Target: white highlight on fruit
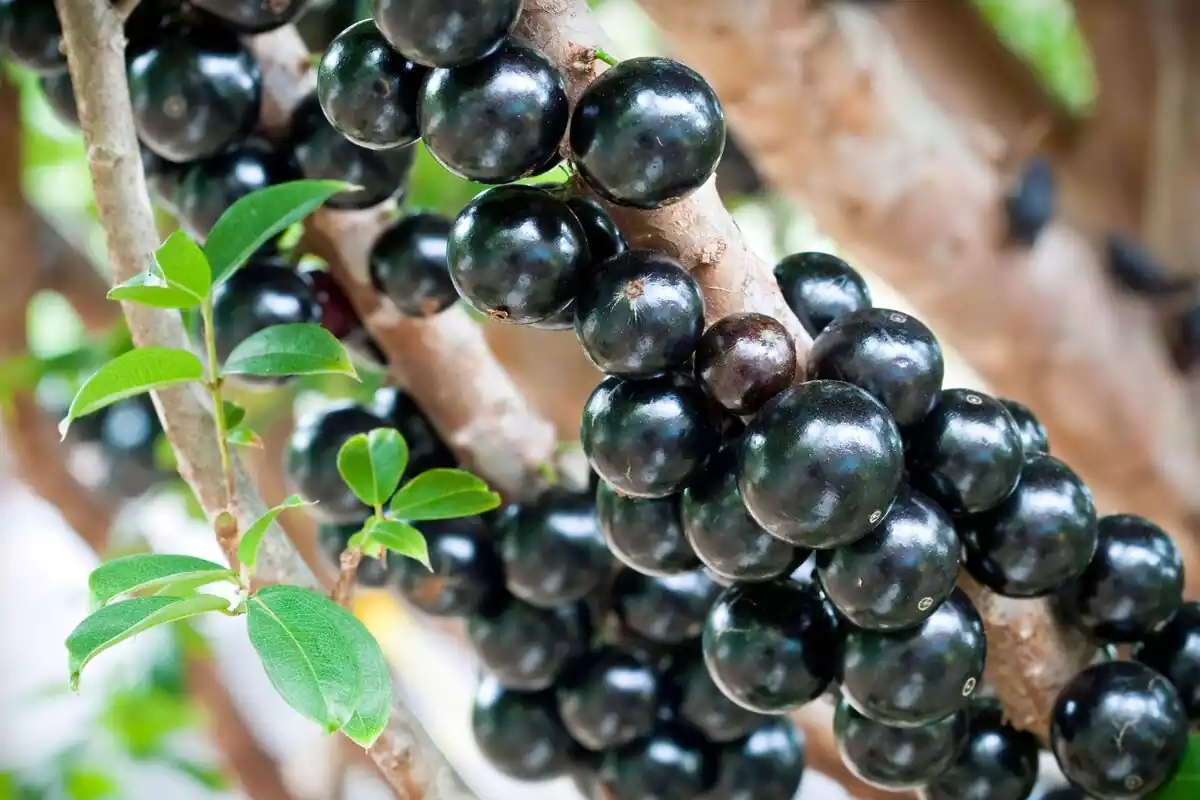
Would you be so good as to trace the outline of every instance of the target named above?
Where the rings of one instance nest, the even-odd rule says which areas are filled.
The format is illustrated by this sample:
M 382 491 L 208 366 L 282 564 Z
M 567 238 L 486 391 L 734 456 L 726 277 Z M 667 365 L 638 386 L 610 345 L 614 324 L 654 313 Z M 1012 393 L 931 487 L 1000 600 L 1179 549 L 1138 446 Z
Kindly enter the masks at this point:
M 876 523 L 881 519 L 883 514 L 881 510 L 876 510 L 869 516 L 869 521 L 872 525 Z
M 982 405 L 983 401 L 981 397 L 975 394 L 968 394 L 964 397 L 969 404 L 978 405 Z
M 971 677 L 964 683 L 962 691 L 962 696 L 966 697 L 970 695 L 978 684 L 975 678 Z
M 933 597 L 924 597 L 919 601 L 917 606 L 919 611 L 923 612 L 928 610 L 933 604 Z

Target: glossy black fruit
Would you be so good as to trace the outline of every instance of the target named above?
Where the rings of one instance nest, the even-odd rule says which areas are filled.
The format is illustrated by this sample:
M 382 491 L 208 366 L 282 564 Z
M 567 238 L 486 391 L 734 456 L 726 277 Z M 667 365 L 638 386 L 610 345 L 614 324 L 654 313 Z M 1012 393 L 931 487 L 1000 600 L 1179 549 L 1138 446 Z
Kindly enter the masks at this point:
M 655 376 L 682 366 L 692 355 L 704 332 L 704 303 L 700 288 L 694 277 L 674 259 L 655 250 L 626 250 L 602 264 L 582 281 L 576 302 L 575 332 L 588 357 L 604 372 L 626 378 L 643 378 Z
M 753 800 L 757 798 L 795 798 L 805 770 L 804 742 L 791 720 L 777 719 L 765 722 L 746 738 L 720 747 L 718 758 L 718 776 L 715 785 L 703 796 L 708 800 Z
M 360 531 L 362 527 L 361 521 L 343 525 L 324 523 L 318 527 L 317 540 L 321 550 L 335 567 L 340 569 L 340 558 L 351 537 Z M 364 557 L 359 562 L 356 572 L 356 583 L 360 586 L 370 588 L 382 588 L 389 582 L 389 566 L 395 561 L 408 560 L 397 557 L 389 558 L 389 565 L 376 558 Z
M 435 213 L 416 213 L 402 217 L 381 233 L 369 254 L 369 268 L 371 280 L 377 291 L 387 296 L 402 314 L 415 317 L 430 316 L 441 312 L 457 301 L 458 295 L 450 276 L 447 253 L 451 221 Z
M 311 0 L 306 10 L 295 22 L 296 29 L 304 43 L 310 52 L 319 53 L 325 50 L 338 34 L 360 19 L 358 0 Z
M 838 706 L 834 721 L 834 731 L 839 753 L 843 762 L 851 772 L 868 784 L 891 791 L 898 791 L 915 788 L 930 781 L 945 771 L 958 756 L 966 742 L 968 731 L 968 714 L 966 709 L 960 709 L 946 717 L 920 727 L 901 728 L 880 723 L 862 715 L 843 700 Z
M 459 519 L 421 523 L 419 527 L 426 540 L 432 571 L 413 559 L 391 557 L 393 574 L 401 595 L 423 612 L 439 616 L 463 616 L 484 609 L 504 596 L 503 567 L 487 529 L 478 516 Z
M 717 743 L 730 742 L 743 738 L 768 721 L 768 717 L 745 708 L 731 701 L 712 679 L 698 647 L 685 653 L 679 654 L 664 677 L 664 690 L 679 720 L 701 732 L 709 741 Z
M 846 636 L 841 688 L 844 696 L 860 713 L 885 724 L 908 727 L 923 726 L 949 715 L 966 706 L 981 677 L 986 657 L 986 645 L 982 620 L 968 597 L 960 589 L 956 589 L 933 613 L 916 627 L 894 632 L 879 632 L 851 629 Z
M 306 501 L 314 504 L 307 511 L 323 521 L 348 524 L 364 520 L 370 513 L 342 480 L 337 468 L 337 454 L 345 440 L 357 434 L 388 426 L 384 420 L 367 410 L 348 402 L 339 402 L 299 419 L 289 439 L 285 463 L 285 470 L 289 483 Z
M 1184 570 L 1180 554 L 1170 537 L 1158 526 L 1139 516 L 1121 514 L 1102 517 L 1098 524 L 1098 542 L 1095 554 L 1084 572 L 1060 591 L 1059 600 L 1071 621 L 1097 639 L 1113 642 L 1135 642 L 1161 630 L 1178 610 L 1183 602 Z
M 45 0 L 0 0 L 0 48 L 4 56 L 35 72 L 48 73 L 61 72 L 67 68 L 67 58 L 62 48 L 63 34 L 54 4 Z
M 317 91 L 323 111 L 334 128 L 354 144 L 373 149 L 388 149 L 412 144 L 421 136 L 417 121 L 417 106 L 420 89 L 429 69 L 407 59 L 392 48 L 371 20 L 363 20 L 347 28 L 331 43 L 321 59 L 317 73 Z
M 732 581 L 758 581 L 774 579 L 791 573 L 798 564 L 810 555 L 811 551 L 796 547 L 770 534 L 751 517 L 742 501 L 737 482 L 737 444 L 733 442 L 723 447 L 707 466 L 702 474 L 685 489 L 681 508 L 683 529 L 694 553 L 706 566 L 720 577 Z
M 405 181 L 413 164 L 414 148 L 405 147 L 376 151 L 358 146 L 343 137 L 329 122 L 322 111 L 318 97 L 314 92 L 301 101 L 293 111 L 290 124 L 289 140 L 304 178 L 341 180 L 362 187 L 358 190 L 338 193 L 327 201 L 328 207 L 345 210 L 368 208 L 402 194 Z
M 67 125 L 78 128 L 79 124 L 78 110 L 69 72 L 63 71 L 39 76 L 38 81 L 50 105 L 61 120 Z
M 774 267 L 774 274 L 786 302 L 810 335 L 817 336 L 833 321 L 847 314 L 872 308 L 872 299 L 866 283 L 858 272 L 843 260 L 831 254 L 820 252 L 803 252 L 786 256 Z
M 1051 748 L 1062 771 L 1071 783 L 1100 800 L 1122 800 L 1150 795 L 1174 775 L 1188 744 L 1188 716 L 1178 693 L 1166 678 L 1147 666 L 1132 662 L 1113 661 L 1093 665 L 1074 677 L 1061 692 L 1054 706 L 1051 731 Z
M 405 439 L 409 449 L 409 460 L 405 475 L 412 477 L 429 469 L 456 467 L 457 462 L 452 453 L 440 437 L 426 415 L 409 393 L 396 387 L 385 387 L 378 390 L 373 397 L 371 407 L 388 425 L 397 429 Z
M 299 179 L 301 174 L 289 151 L 279 151 L 266 141 L 251 139 L 214 156 L 184 166 L 179 185 L 172 198 L 181 220 L 191 232 L 201 237 L 206 236 L 220 217 L 234 202 L 255 191 L 277 184 Z
M 349 299 L 330 273 L 322 269 L 303 265 L 298 271 L 310 285 L 321 309 L 321 325 L 341 341 L 364 327 Z
M 614 203 L 647 209 L 656 208 L 683 198 L 703 185 L 714 173 L 725 145 L 726 129 L 723 109 L 711 86 L 693 69 L 667 58 L 636 58 L 627 60 L 610 69 L 589 85 L 576 105 L 570 128 L 570 145 L 579 173 L 593 190 Z
M 1188 289 L 1194 285 L 1194 279 L 1174 275 L 1167 267 L 1134 239 L 1119 233 L 1110 233 L 1106 240 L 1109 274 L 1120 288 L 1144 297 L 1160 297 L 1175 294 Z
M 721 445 L 721 419 L 699 388 L 667 376 L 643 381 L 626 381 L 613 377 L 602 381 L 592 393 L 583 410 L 580 437 L 583 449 L 595 471 L 621 493 L 635 497 L 662 497 L 679 492 L 701 472 L 710 456 Z
M 572 662 L 588 653 L 588 640 L 591 633 L 586 609 L 582 603 L 561 605 L 552 609 L 538 608 L 511 596 L 494 607 L 486 607 L 469 617 L 467 623 L 468 636 L 483 666 L 505 686 L 522 691 L 533 691 L 549 688 Z
M 590 263 L 584 230 L 568 206 L 548 193 L 531 187 L 515 185 L 492 188 L 475 197 L 458 216 L 450 233 L 448 254 L 450 271 L 456 290 L 470 305 L 493 320 L 517 323 L 537 322 L 558 313 L 574 299 L 578 280 Z
M 1050 449 L 1048 433 L 1043 425 L 1028 407 L 1016 401 L 1009 399 L 1001 398 L 997 400 L 1007 410 L 1015 423 L 1020 437 L 1024 453 L 1027 458 L 1039 454 L 1048 454 Z
M 837 609 L 854 624 L 867 630 L 892 631 L 912 627 L 929 617 L 954 588 L 958 573 L 960 544 L 950 518 L 933 502 L 922 494 L 902 488 L 891 508 L 880 523 L 866 536 L 849 545 L 817 553 L 818 576 L 827 594 Z
M 717 749 L 696 732 L 682 726 L 665 723 L 659 726 L 649 738 L 606 753 L 598 778 L 604 796 L 613 800 L 692 800 L 702 796 L 715 783 L 717 766 Z
M 1035 156 L 1026 165 L 1011 187 L 1005 201 L 1005 209 L 1008 220 L 1009 237 L 1013 242 L 1026 247 L 1032 247 L 1042 230 L 1050 221 L 1054 214 L 1056 195 L 1053 167 L 1048 159 L 1042 156 Z
M 573 751 L 577 747 L 564 729 L 555 707 L 553 695 L 549 693 L 529 694 L 503 688 L 494 678 L 485 677 L 477 690 L 472 709 L 471 722 L 475 741 L 484 755 L 494 767 L 508 776 L 524 781 L 537 781 L 558 777 L 572 768 L 575 759 Z
M 703 630 L 706 615 L 722 589 L 702 570 L 661 577 L 649 576 L 629 570 L 622 570 L 614 580 L 611 591 L 611 600 L 617 616 L 629 630 L 652 642 L 675 645 L 699 638 Z
M 429 152 L 451 172 L 466 179 L 489 184 L 501 184 L 544 172 L 546 164 L 553 159 L 567 129 L 570 112 L 564 77 L 544 54 L 523 45 L 510 41 L 495 52 L 474 63 L 449 69 L 433 69 L 421 90 L 419 105 L 419 127 Z
M 238 344 L 253 334 L 273 325 L 304 323 L 320 323 L 321 311 L 309 283 L 293 269 L 285 265 L 272 262 L 260 262 L 246 265 L 215 286 L 213 292 L 214 331 L 218 356 L 223 362 Z
M 1040 455 L 1026 460 L 1018 486 L 1005 501 L 991 511 L 959 520 L 958 529 L 967 551 L 966 565 L 972 576 L 998 593 L 1014 597 L 1033 597 L 1046 595 L 1083 573 L 1096 549 L 1098 535 L 1096 513 L 1091 493 L 1078 477 L 1063 463 L 1049 456 Z
M 132 498 L 140 496 L 162 480 L 164 475 L 156 462 L 155 454 L 157 441 L 162 432 L 161 424 L 149 395 L 140 395 L 119 401 L 104 409 L 98 421 L 98 439 L 107 462 L 108 472 L 104 478 L 104 488 L 117 497 Z
M 372 14 L 380 29 L 397 50 L 419 63 L 437 67 L 452 67 L 477 61 L 500 47 L 516 22 L 521 10 L 522 0 L 371 0 Z
M 834 381 L 811 381 L 786 389 L 765 405 L 743 434 L 740 455 L 739 485 L 745 505 L 753 517 L 773 535 L 798 546 L 822 548 L 841 546 L 861 538 L 884 517 L 900 485 L 903 469 L 903 449 L 899 431 L 888 410 L 866 392 L 850 384 Z
M 1169 679 L 1177 690 L 1186 708 L 1189 718 L 1194 721 L 1200 720 L 1200 603 L 1186 602 L 1164 628 L 1146 638 L 1133 649 L 1133 656 L 1136 660 L 1148 665 Z
M 569 733 L 580 744 L 592 751 L 603 751 L 624 745 L 650 734 L 654 729 L 660 693 L 659 677 L 649 664 L 633 655 L 611 647 L 591 652 L 585 660 L 561 678 L 555 691 L 560 716 Z
M 829 324 L 814 340 L 809 357 L 810 377 L 845 381 L 856 385 L 870 393 L 886 407 L 902 429 L 920 422 L 936 402 L 944 374 L 944 361 L 941 347 L 929 329 L 913 316 L 892 310 L 871 308 L 846 314 Z
M 599 264 L 627 249 L 627 244 L 623 236 L 612 219 L 596 201 L 590 198 L 581 196 L 574 196 L 567 199 L 567 204 L 583 228 L 593 264 Z
M 207 157 L 244 138 L 258 121 L 262 91 L 262 73 L 253 55 L 232 30 L 213 23 L 175 26 L 161 33 L 155 45 L 133 57 L 128 66 L 129 87 L 138 134 L 144 144 L 171 161 L 184 162 Z
M 594 498 L 590 494 L 569 492 L 558 488 L 546 491 L 534 501 L 508 506 L 495 524 L 495 531 L 500 540 L 500 552 L 505 565 L 508 589 L 515 595 L 535 605 L 547 608 L 580 599 L 597 587 L 610 571 L 612 562 L 597 518 Z
M 765 185 L 754 165 L 733 131 L 728 131 L 726 144 L 717 168 L 716 185 L 720 196 L 727 201 L 738 197 L 747 198 L 762 196 L 765 192 Z
M 1016 730 L 1004 722 L 1000 708 L 990 703 L 972 704 L 968 725 L 969 731 L 966 743 L 958 757 L 946 771 L 918 791 L 920 800 L 1025 800 L 1030 797 L 1038 775 L 1038 742 L 1031 734 Z
M 939 393 L 934 406 L 927 416 L 911 429 L 905 431 L 907 468 L 913 486 L 928 495 L 953 515 L 981 513 L 995 507 L 1011 494 L 1019 479 L 1025 456 L 1019 429 L 1005 407 L 990 397 L 974 390 L 948 389 Z
M 685 536 L 680 520 L 679 498 L 641 499 L 623 496 L 601 481 L 596 493 L 596 508 L 599 522 L 609 549 L 616 558 L 630 568 L 648 575 L 669 575 L 697 568 L 700 564 Z
M 243 34 L 258 34 L 278 28 L 289 23 L 303 12 L 311 0 L 191 0 L 195 5 L 215 15 Z
M 710 675 L 725 694 L 736 703 L 759 713 L 778 714 L 797 708 L 821 695 L 837 674 L 841 658 L 839 637 L 818 593 L 811 588 L 787 579 L 765 583 L 737 584 L 723 592 L 709 613 L 703 632 L 703 653 Z
M 779 321 L 765 314 L 753 313 L 738 313 L 723 318 L 710 327 L 698 344 L 695 354 L 694 370 L 698 382 L 710 396 L 732 414 L 753 415 L 770 399 L 793 383 L 797 370 L 795 345 L 787 331 Z
M 1053 789 L 1042 795 L 1038 800 L 1088 800 L 1087 796 L 1082 792 L 1074 787 L 1067 786 Z

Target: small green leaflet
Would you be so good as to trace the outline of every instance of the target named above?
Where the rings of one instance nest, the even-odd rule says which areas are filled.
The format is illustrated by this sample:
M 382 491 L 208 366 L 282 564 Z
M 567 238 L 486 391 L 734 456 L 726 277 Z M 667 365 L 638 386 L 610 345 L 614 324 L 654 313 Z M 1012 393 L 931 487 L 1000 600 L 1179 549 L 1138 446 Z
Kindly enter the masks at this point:
M 250 525 L 239 541 L 237 550 L 238 558 L 247 568 L 252 570 L 256 563 L 259 550 L 264 537 L 271 524 L 275 522 L 279 515 L 289 509 L 299 508 L 309 504 L 296 495 L 292 495 L 279 504 L 266 512 Z
M 432 571 L 428 553 L 427 543 L 421 532 L 411 525 L 396 520 L 374 519 L 369 524 L 365 544 L 377 544 L 390 551 L 416 560 Z
M 152 627 L 213 611 L 228 611 L 228 601 L 214 595 L 200 594 L 185 598 L 162 596 L 138 597 L 103 606 L 83 620 L 67 638 L 69 680 L 72 690 L 78 690 L 80 672 L 96 655 L 125 640 Z
M 164 280 L 150 273 L 139 273 L 112 288 L 107 293 L 107 299 L 118 301 L 127 301 L 155 308 L 184 310 L 196 307 L 200 302 L 194 295 L 187 291 L 169 286 Z
M 362 674 L 352 648 L 335 616 L 341 609 L 326 597 L 296 586 L 277 585 L 264 588 L 247 601 L 249 638 L 258 653 L 268 677 L 279 694 L 292 708 L 330 732 L 336 731 L 349 722 L 363 694 Z
M 210 292 L 212 284 L 212 275 L 208 260 L 203 250 L 183 230 L 177 230 L 168 237 L 155 253 L 155 262 L 160 275 L 170 287 L 187 292 L 194 296 L 198 304 L 206 299 Z
M 358 619 L 346 611 L 335 606 L 340 614 L 330 614 L 346 638 L 358 664 L 362 679 L 362 695 L 351 718 L 342 728 L 342 732 L 353 741 L 365 748 L 370 747 L 385 728 L 391 711 L 392 695 L 391 675 L 384 655 L 376 639 Z
M 342 374 L 357 378 L 356 372 L 342 344 L 326 329 L 317 324 L 299 323 L 268 327 L 253 334 L 239 343 L 224 362 L 223 373 L 275 377 L 321 374 Z
M 254 192 L 239 199 L 222 214 L 206 238 L 204 251 L 211 266 L 213 281 L 220 281 L 247 261 L 250 256 L 269 240 L 313 212 L 330 197 L 339 192 L 356 189 L 353 185 L 339 181 L 325 180 L 302 180 L 278 184 Z
M 131 350 L 104 365 L 85 382 L 72 401 L 67 417 L 59 423 L 59 432 L 64 438 L 72 421 L 126 398 L 174 385 L 203 380 L 203 366 L 195 355 L 184 350 L 156 347 L 145 347 Z
M 482 513 L 498 507 L 502 501 L 498 494 L 489 490 L 485 482 L 471 473 L 462 470 L 438 468 L 425 471 L 408 482 L 392 499 L 390 509 L 398 518 L 413 521 L 449 519 Z
M 368 506 L 382 505 L 394 494 L 408 462 L 408 447 L 403 437 L 397 430 L 389 428 L 377 428 L 365 434 L 356 434 L 345 441 L 338 452 L 337 465 L 341 477 L 358 498 Z
M 89 587 L 92 601 L 97 605 L 103 605 L 120 595 L 150 592 L 183 581 L 194 587 L 223 580 L 231 580 L 236 576 L 232 570 L 214 562 L 186 555 L 148 554 L 137 554 L 114 559 L 103 564 L 89 575 Z
M 227 442 L 235 446 L 261 448 L 263 447 L 263 442 L 256 432 L 249 428 L 244 426 L 238 426 L 229 431 L 226 438 Z
M 245 408 L 231 401 L 223 400 L 222 406 L 225 422 L 227 429 L 234 429 L 245 419 L 246 413 Z
M 1200 796 L 1200 733 L 1193 733 L 1189 738 L 1188 744 L 1182 761 L 1176 773 L 1170 781 L 1148 796 L 1148 800 L 1197 800 Z

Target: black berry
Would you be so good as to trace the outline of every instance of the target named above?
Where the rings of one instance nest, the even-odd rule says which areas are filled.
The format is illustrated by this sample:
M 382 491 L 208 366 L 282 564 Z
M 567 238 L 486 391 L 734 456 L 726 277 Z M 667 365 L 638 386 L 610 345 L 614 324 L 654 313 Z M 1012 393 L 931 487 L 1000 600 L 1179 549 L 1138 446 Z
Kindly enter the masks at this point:
M 295 25 L 298 33 L 310 52 L 317 53 L 323 52 L 338 35 L 360 18 L 358 0 L 313 0 L 306 11 L 296 20 Z
M 1091 493 L 1078 477 L 1063 463 L 1049 456 L 1040 455 L 1026 460 L 1018 486 L 1005 501 L 991 511 L 959 520 L 958 529 L 967 551 L 966 567 L 975 578 L 1000 594 L 1015 597 L 1033 597 L 1047 595 L 1084 572 L 1095 551 L 1097 540 L 1097 518 Z
M 638 798 L 661 800 L 692 800 L 705 794 L 715 781 L 717 765 L 715 748 L 697 733 L 683 726 L 664 723 L 648 738 L 606 753 L 598 778 L 604 797 L 623 800 Z
M 677 261 L 659 252 L 648 250 L 628 250 L 602 264 L 582 282 L 575 306 L 575 331 L 588 357 L 604 372 L 626 378 L 652 377 L 679 367 L 691 357 L 702 335 L 704 326 L 704 303 L 698 283 Z
M 614 222 L 597 201 L 587 197 L 574 196 L 567 199 L 567 203 L 584 230 L 591 258 L 594 264 L 599 264 L 627 249 L 627 243 Z
M 310 285 L 300 274 L 288 266 L 271 262 L 247 264 L 213 289 L 214 332 L 218 357 L 224 361 L 238 344 L 253 334 L 275 325 L 303 323 L 320 323 L 321 311 Z
M 645 209 L 656 208 L 681 199 L 700 187 L 713 175 L 724 148 L 726 131 L 723 109 L 712 88 L 697 72 L 678 62 L 664 58 L 634 58 L 619 63 L 590 84 L 576 104 L 570 127 L 570 144 L 579 173 L 594 190 L 612 202 Z
M 649 664 L 633 655 L 611 647 L 589 653 L 585 662 L 579 664 L 560 679 L 555 691 L 561 719 L 572 737 L 589 750 L 602 751 L 618 747 L 650 734 L 654 729 L 660 691 L 658 676 Z
M 1194 721 L 1200 720 L 1200 603 L 1186 602 L 1165 627 L 1145 639 L 1132 650 L 1134 658 L 1158 671 L 1172 682 L 1184 703 L 1190 719 Z
M 631 631 L 652 642 L 674 645 L 700 638 L 707 613 L 722 589 L 702 569 L 669 576 L 649 576 L 626 569 L 621 571 L 615 579 L 612 588 L 612 605 L 619 619 Z
M 505 686 L 521 691 L 535 691 L 551 687 L 568 665 L 588 652 L 590 630 L 586 608 L 581 604 L 565 604 L 552 609 L 542 609 L 511 597 L 493 607 L 484 608 L 467 619 L 467 634 L 482 665 Z
M 1172 354 L 1177 367 L 1184 373 L 1190 373 L 1200 360 L 1200 304 L 1187 310 L 1177 321 L 1177 329 L 1171 344 Z
M 239 199 L 255 191 L 300 178 L 299 170 L 288 151 L 280 151 L 263 141 L 255 139 L 246 141 L 212 157 L 184 166 L 179 185 L 172 198 L 179 217 L 190 231 L 202 237 L 206 236 L 226 209 Z
M 1028 162 L 1011 187 L 1005 200 L 1009 237 L 1013 242 L 1026 247 L 1032 247 L 1043 229 L 1054 216 L 1056 194 L 1053 168 L 1049 160 L 1037 155 Z
M 805 769 L 804 742 L 791 720 L 776 719 L 765 722 L 746 738 L 722 746 L 718 755 L 718 774 L 716 784 L 703 796 L 708 800 L 750 800 L 754 798 L 791 798 L 797 795 Z
M 157 465 L 155 456 L 156 444 L 162 432 L 161 424 L 149 395 L 140 395 L 119 401 L 106 408 L 99 420 L 98 439 L 108 467 L 104 482 L 105 489 L 119 498 L 137 498 L 162 480 L 163 475 Z
M 504 568 L 486 528 L 478 516 L 458 519 L 420 523 L 420 529 L 426 540 L 432 571 L 413 559 L 388 557 L 396 583 L 402 596 L 425 613 L 441 616 L 463 616 L 487 607 L 504 595 Z
M 531 187 L 516 185 L 492 188 L 475 197 L 459 214 L 450 234 L 448 254 L 451 277 L 458 292 L 471 306 L 495 320 L 518 323 L 536 322 L 558 313 L 575 298 L 577 282 L 590 261 L 583 229 L 567 205 L 546 192 Z
M 847 314 L 871 308 L 872 300 L 866 283 L 858 272 L 843 260 L 831 254 L 819 252 L 802 252 L 785 257 L 774 267 L 774 274 L 787 304 L 811 336 L 817 336 L 833 321 Z
M 42 0 L 0 0 L 0 48 L 5 56 L 33 71 L 47 74 L 64 71 L 67 67 L 67 59 L 62 47 L 63 38 L 62 29 L 53 3 Z
M 727 200 L 740 197 L 757 197 L 765 194 L 765 186 L 759 173 L 732 130 L 727 135 L 726 144 L 717 168 L 716 183 L 720 196 Z
M 372 14 L 380 29 L 397 50 L 417 62 L 436 67 L 451 67 L 477 61 L 500 47 L 520 14 L 522 0 L 371 0 Z
M 471 717 L 472 730 L 476 742 L 483 754 L 494 767 L 508 776 L 524 781 L 538 781 L 558 777 L 573 767 L 575 758 L 573 751 L 576 747 L 564 728 L 555 708 L 553 695 L 549 693 L 523 693 L 503 688 L 494 678 L 485 677 L 478 688 L 474 700 Z
M 371 248 L 368 261 L 371 280 L 377 291 L 387 296 L 402 314 L 415 317 L 430 316 L 441 312 L 457 301 L 458 295 L 450 277 L 447 253 L 451 221 L 435 213 L 414 213 L 401 218 L 381 233 Z
M 1159 297 L 1175 294 L 1190 288 L 1194 284 L 1192 279 L 1176 276 L 1134 239 L 1119 233 L 1111 233 L 1106 239 L 1108 271 L 1112 278 L 1121 288 L 1138 295 L 1148 297 Z
M 1028 407 L 1016 401 L 1009 399 L 1001 398 L 997 400 L 1007 410 L 1016 424 L 1025 456 L 1029 457 L 1039 454 L 1048 454 L 1050 449 L 1048 434 L 1044 426 Z
M 933 613 L 916 627 L 896 632 L 875 632 L 852 628 L 847 634 L 841 687 L 843 695 L 860 713 L 885 724 L 909 727 L 926 725 L 965 707 L 981 676 L 986 656 L 986 645 L 982 620 L 968 597 L 958 588 Z
M 698 730 L 711 742 L 732 742 L 748 735 L 770 718 L 740 706 L 729 699 L 713 680 L 704 662 L 700 649 L 696 648 L 678 656 L 664 677 L 664 689 L 680 721 Z
M 766 402 L 793 383 L 797 370 L 795 345 L 787 331 L 779 321 L 767 315 L 755 313 L 739 313 L 722 318 L 707 330 L 696 348 L 694 368 L 697 381 L 710 396 L 731 413 L 739 415 L 754 415 Z
M 966 743 L 968 732 L 968 715 L 966 709 L 961 709 L 944 718 L 919 727 L 900 728 L 880 723 L 862 715 L 843 700 L 838 706 L 834 720 L 834 731 L 840 757 L 851 772 L 868 784 L 887 790 L 896 791 L 915 788 L 930 781 L 945 771 L 956 759 Z
M 918 791 L 919 800 L 1025 800 L 1030 797 L 1038 775 L 1038 742 L 1032 735 L 1015 729 L 1005 723 L 999 706 L 988 703 L 972 704 L 968 725 L 969 731 L 966 743 L 958 757 L 946 771 Z
M 368 410 L 346 402 L 338 402 L 299 419 L 289 439 L 285 463 L 285 471 L 290 484 L 308 502 L 313 503 L 308 512 L 325 521 L 348 524 L 364 520 L 370 513 L 342 480 L 337 468 L 337 454 L 342 444 L 351 436 L 387 426 L 386 422 Z
M 536 50 L 510 41 L 495 52 L 472 64 L 431 71 L 421 90 L 419 105 L 419 130 L 430 153 L 451 172 L 466 179 L 489 184 L 505 183 L 544 172 L 548 163 L 553 160 L 567 128 L 570 112 L 564 78 L 548 58 Z
M 667 575 L 690 570 L 699 566 L 699 562 L 685 536 L 680 520 L 679 498 L 643 499 L 622 496 L 606 483 L 601 481 L 596 494 L 596 506 L 599 522 L 609 549 L 616 558 L 631 569 L 650 575 Z
M 1061 769 L 1070 782 L 1097 799 L 1118 800 L 1143 797 L 1152 793 L 1173 776 L 1188 745 L 1188 716 L 1177 692 L 1165 677 L 1143 664 L 1115 661 L 1093 665 L 1079 674 L 1061 691 L 1054 707 L 1051 731 L 1051 748 Z
M 845 382 L 811 381 L 786 389 L 769 402 L 748 426 L 741 443 L 739 484 L 745 506 L 763 527 L 783 540 L 805 547 L 826 548 L 847 544 L 861 538 L 884 517 L 900 485 L 903 468 L 903 450 L 899 432 L 888 410 L 866 392 Z
M 364 327 L 349 299 L 328 270 L 307 266 L 299 268 L 299 272 L 311 286 L 315 297 L 321 308 L 321 325 L 340 340 L 345 340 Z

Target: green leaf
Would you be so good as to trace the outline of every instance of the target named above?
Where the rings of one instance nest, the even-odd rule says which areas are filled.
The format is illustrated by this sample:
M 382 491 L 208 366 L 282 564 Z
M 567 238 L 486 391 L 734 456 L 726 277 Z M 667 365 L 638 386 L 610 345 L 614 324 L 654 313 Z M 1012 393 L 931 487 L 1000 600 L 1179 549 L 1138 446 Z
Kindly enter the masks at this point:
M 422 533 L 412 525 L 396 520 L 382 520 L 376 519 L 369 527 L 366 539 L 367 543 L 377 543 L 390 551 L 416 560 L 432 571 L 428 553 L 427 543 Z
M 249 569 L 253 569 L 256 563 L 258 552 L 266 532 L 279 515 L 289 509 L 299 508 L 309 504 L 296 495 L 292 495 L 266 512 L 251 524 L 239 541 L 237 551 L 239 560 Z
M 337 467 L 342 478 L 360 500 L 368 506 L 382 505 L 394 494 L 407 465 L 409 456 L 407 444 L 403 437 L 397 430 L 389 428 L 377 428 L 366 434 L 356 434 L 345 441 L 339 451 L 337 459 Z
M 245 408 L 231 401 L 223 400 L 222 407 L 226 425 L 228 429 L 236 428 L 245 418 L 247 413 Z
M 292 708 L 330 732 L 340 729 L 350 720 L 362 696 L 362 676 L 353 652 L 336 616 L 342 610 L 326 597 L 296 586 L 277 585 L 264 588 L 247 601 L 249 637 L 274 688 Z
M 1193 733 L 1189 738 L 1188 745 L 1183 759 L 1173 778 L 1156 791 L 1149 795 L 1149 800 L 1196 800 L 1200 795 L 1200 733 Z
M 107 292 L 107 298 L 116 301 L 128 301 L 150 307 L 166 309 L 189 309 L 198 306 L 200 302 L 191 292 L 170 286 L 162 279 L 150 273 L 138 273 L 124 282 L 113 287 Z
M 350 719 L 342 728 L 342 732 L 352 740 L 364 748 L 370 747 L 384 730 L 391 712 L 392 696 L 391 675 L 384 655 L 376 639 L 360 621 L 350 613 L 338 608 L 341 613 L 334 617 L 348 642 L 359 669 L 362 682 L 362 695 Z
M 463 469 L 429 469 L 410 481 L 393 497 L 390 508 L 397 517 L 412 521 L 448 519 L 479 514 L 500 506 L 501 497 L 489 489 L 484 481 Z
M 64 771 L 63 780 L 63 786 L 65 794 L 70 800 L 109 800 L 120 796 L 120 788 L 116 781 L 111 775 L 97 767 L 81 765 L 72 765 Z
M 223 369 L 223 374 L 239 374 L 269 377 L 322 374 L 342 374 L 357 378 L 356 372 L 343 346 L 329 331 L 316 324 L 299 323 L 273 326 L 259 331 L 240 342 L 226 360 Z
M 103 564 L 92 572 L 89 578 L 89 587 L 92 600 L 98 605 L 103 605 L 120 595 L 153 591 L 174 583 L 186 581 L 194 587 L 223 580 L 231 580 L 236 576 L 232 570 L 214 562 L 186 555 L 152 554 L 138 554 L 113 559 Z
M 71 689 L 77 691 L 81 670 L 98 654 L 135 635 L 156 626 L 208 612 L 229 610 L 228 601 L 215 595 L 202 594 L 184 598 L 157 596 L 135 598 L 107 605 L 94 612 L 80 623 L 66 639 Z
M 291 225 L 305 218 L 333 195 L 356 187 L 340 181 L 322 180 L 303 180 L 277 184 L 242 197 L 225 211 L 208 234 L 204 248 L 210 264 L 214 281 L 219 281 L 238 268 L 265 243 Z
M 228 432 L 226 439 L 228 443 L 236 446 L 262 448 L 263 444 L 261 438 L 253 429 L 243 426 L 239 426 L 234 428 Z
M 194 240 L 181 230 L 177 230 L 168 237 L 155 253 L 155 261 L 161 276 L 170 287 L 190 293 L 200 302 L 208 297 L 212 284 L 212 275 L 208 260 L 204 252 Z
M 64 438 L 72 421 L 126 398 L 173 385 L 202 380 L 203 366 L 194 354 L 183 350 L 154 347 L 147 347 L 132 350 L 110 361 L 87 379 L 74 398 L 67 415 L 59 425 L 59 432 Z

